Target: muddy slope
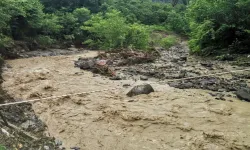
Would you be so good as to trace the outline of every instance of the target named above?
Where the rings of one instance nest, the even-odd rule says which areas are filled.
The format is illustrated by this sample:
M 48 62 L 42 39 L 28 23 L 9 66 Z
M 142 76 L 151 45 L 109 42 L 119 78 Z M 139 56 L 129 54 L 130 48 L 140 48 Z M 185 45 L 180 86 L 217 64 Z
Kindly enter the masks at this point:
M 230 93 L 226 94 L 225 101 L 217 100 L 209 94 L 211 91 L 196 89 L 177 89 L 166 85 L 161 85 L 156 82 L 152 85 L 156 92 L 149 95 L 142 95 L 131 98 L 125 96 L 127 89 L 90 94 L 68 97 L 62 99 L 37 102 L 32 105 L 39 118 L 48 125 L 48 135 L 55 137 L 63 142 L 63 146 L 68 148 L 76 146 L 86 150 L 99 149 L 122 149 L 126 150 L 137 149 L 146 149 L 150 150 L 161 149 L 178 149 L 189 150 L 212 149 L 216 150 L 237 149 L 247 150 L 250 149 L 250 103 L 241 101 L 236 98 Z M 54 95 L 58 95 L 111 88 L 123 86 L 125 84 L 134 84 L 133 80 L 112 81 L 105 77 L 94 75 L 90 72 L 74 68 L 74 61 L 81 57 L 92 57 L 97 55 L 94 51 L 89 53 L 80 55 L 31 58 L 8 61 L 11 68 L 6 69 L 3 76 L 5 80 L 3 85 L 10 95 L 20 99 L 29 99 Z M 202 70 L 205 74 L 208 69 L 204 69 Z

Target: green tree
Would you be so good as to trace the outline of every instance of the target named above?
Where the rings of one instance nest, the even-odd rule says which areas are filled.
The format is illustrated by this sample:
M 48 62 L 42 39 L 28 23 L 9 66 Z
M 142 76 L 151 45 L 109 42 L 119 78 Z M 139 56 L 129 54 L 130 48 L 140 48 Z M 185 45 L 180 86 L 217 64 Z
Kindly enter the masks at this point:
M 122 47 L 125 41 L 126 34 L 128 29 L 128 27 L 125 22 L 127 20 L 123 17 L 122 17 L 120 12 L 115 10 L 110 10 L 112 11 L 107 12 L 104 16 L 100 13 L 92 16 L 92 18 L 86 22 L 84 26 L 81 27 L 82 29 L 87 31 L 91 33 L 91 39 L 97 47 L 106 49 L 113 48 Z M 89 39 L 88 42 L 90 41 Z
M 149 42 L 149 30 L 143 25 L 135 23 L 135 24 L 130 25 L 128 31 L 126 38 L 126 45 L 127 47 L 131 47 L 137 49 L 147 49 Z
M 75 10 L 77 8 L 85 7 L 92 11 L 93 12 L 99 12 L 100 6 L 103 4 L 104 0 L 41 0 L 42 4 L 46 5 L 45 6 L 45 11 L 51 13 L 55 12 L 62 9 L 66 12 L 71 12 Z
M 43 34 L 48 35 L 58 35 L 61 30 L 63 27 L 63 26 L 59 24 L 59 17 L 57 15 L 53 14 L 46 14 L 42 20 L 42 25 L 41 27 Z
M 41 22 L 44 14 L 42 10 L 43 9 L 43 5 L 38 1 L 40 0 L 7 0 L 2 0 L 0 3 L 0 14 L 1 12 L 0 19 L 0 33 L 1 31 L 4 35 L 13 37 L 15 39 L 19 39 L 27 35 L 34 35 L 36 34 L 34 29 L 40 28 L 41 26 Z
M 88 20 L 90 19 L 90 10 L 86 9 L 88 8 L 83 7 L 81 8 L 76 8 L 73 12 L 74 17 L 78 18 L 77 19 L 78 24 L 79 23 L 83 23 Z
M 81 28 L 87 31 L 91 34 L 90 35 L 89 39 L 84 43 L 91 46 L 95 46 L 99 48 L 106 49 L 112 49 L 126 47 L 132 47 L 136 49 L 147 49 L 148 45 L 149 37 L 149 32 L 148 28 L 143 25 L 139 24 L 128 24 L 125 19 L 119 11 L 115 10 L 109 10 L 108 12 L 103 15 L 102 13 L 97 14 L 92 16 L 92 18 L 85 23 Z

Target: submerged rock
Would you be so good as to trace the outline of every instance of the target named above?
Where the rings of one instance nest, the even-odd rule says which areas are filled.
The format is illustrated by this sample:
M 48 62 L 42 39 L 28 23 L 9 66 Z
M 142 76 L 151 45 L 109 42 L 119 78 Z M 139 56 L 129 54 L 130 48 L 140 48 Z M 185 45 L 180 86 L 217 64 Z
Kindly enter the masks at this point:
M 122 80 L 121 76 L 115 76 L 113 77 L 108 78 L 111 80 Z
M 80 147 L 72 147 L 69 149 L 76 150 L 80 150 Z
M 242 88 L 236 91 L 236 93 L 237 97 L 241 99 L 242 100 L 244 100 L 250 102 L 250 88 Z
M 208 68 L 213 67 L 214 64 L 210 62 L 201 62 L 200 64 L 205 67 L 210 67 Z
M 151 94 L 149 93 L 154 92 L 154 90 L 150 84 L 142 84 L 144 85 L 140 85 L 136 86 L 127 93 L 127 96 L 131 97 L 134 96 L 144 94 Z

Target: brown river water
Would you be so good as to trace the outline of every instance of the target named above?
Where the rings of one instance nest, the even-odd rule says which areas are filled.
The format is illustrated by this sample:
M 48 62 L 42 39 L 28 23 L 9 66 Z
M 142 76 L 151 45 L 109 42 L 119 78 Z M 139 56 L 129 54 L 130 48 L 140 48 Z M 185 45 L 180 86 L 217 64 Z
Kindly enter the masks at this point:
M 146 95 L 140 95 L 132 98 L 125 96 L 127 88 L 103 92 L 73 96 L 63 98 L 37 102 L 33 103 L 33 108 L 38 116 L 47 126 L 47 135 L 63 141 L 63 146 L 68 149 L 75 146 L 79 147 L 84 150 L 230 150 L 250 150 L 250 103 L 244 102 L 234 97 L 227 97 L 225 101 L 220 101 L 209 95 L 209 91 L 196 89 L 178 89 L 156 83 L 152 85 L 156 92 Z M 25 100 L 41 97 L 54 96 L 82 92 L 112 88 L 119 88 L 126 84 L 133 84 L 133 80 L 112 81 L 105 77 L 99 76 L 95 76 L 90 72 L 81 70 L 74 67 L 74 61 L 81 57 L 93 57 L 97 55 L 96 51 L 87 53 L 65 56 L 37 57 L 24 59 L 10 60 L 6 62 L 12 67 L 5 70 L 3 74 L 4 81 L 3 86 L 9 94 L 15 98 Z

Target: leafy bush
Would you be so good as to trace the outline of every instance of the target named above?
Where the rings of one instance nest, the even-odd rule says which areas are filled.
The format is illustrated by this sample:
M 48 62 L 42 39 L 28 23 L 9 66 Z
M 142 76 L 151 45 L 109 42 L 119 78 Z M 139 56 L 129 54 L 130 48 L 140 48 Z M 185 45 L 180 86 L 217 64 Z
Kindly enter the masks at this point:
M 148 28 L 142 25 L 138 24 L 133 24 L 129 26 L 129 28 L 126 38 L 126 42 L 127 46 L 131 46 L 136 49 L 147 49 L 149 41 L 149 33 Z
M 213 22 L 207 20 L 200 24 L 192 23 L 190 24 L 192 31 L 190 35 L 191 35 L 191 40 L 190 38 L 189 45 L 190 47 L 193 52 L 198 52 L 202 49 L 206 48 L 206 44 L 208 46 L 210 43 L 215 37 L 213 27 Z
M 170 36 L 166 36 L 168 37 L 162 39 L 161 42 L 161 46 L 167 49 L 175 45 L 175 43 L 176 45 L 178 41 L 176 37 L 174 36 L 168 35 Z
M 10 47 L 14 44 L 13 40 L 9 37 L 2 34 L 0 34 L 0 48 L 3 47 Z

